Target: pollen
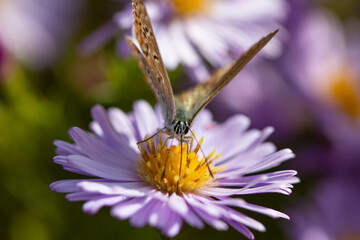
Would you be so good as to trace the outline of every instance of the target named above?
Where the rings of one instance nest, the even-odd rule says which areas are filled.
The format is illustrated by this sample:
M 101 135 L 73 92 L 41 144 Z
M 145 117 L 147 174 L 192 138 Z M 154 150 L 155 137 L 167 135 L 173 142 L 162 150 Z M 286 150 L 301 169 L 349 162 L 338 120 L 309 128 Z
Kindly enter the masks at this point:
M 204 0 L 171 0 L 171 1 L 173 4 L 175 10 L 181 15 L 185 15 L 192 14 L 203 11 L 207 8 L 209 3 L 205 3 L 208 1 Z
M 194 145 L 194 137 L 188 141 L 190 151 L 187 150 L 187 143 L 169 146 L 163 143 L 167 135 L 160 133 L 156 139 L 152 138 L 149 140 L 138 145 L 140 151 L 140 155 L 136 165 L 136 168 L 139 176 L 145 181 L 160 191 L 171 194 L 176 193 L 179 195 L 190 192 L 195 192 L 200 189 L 206 187 L 216 185 L 216 174 L 226 168 L 215 167 L 213 163 L 215 159 L 219 158 L 221 154 L 215 155 L 215 150 L 205 157 L 201 150 L 203 139 L 202 137 L 199 142 Z M 210 176 L 212 172 L 214 177 Z

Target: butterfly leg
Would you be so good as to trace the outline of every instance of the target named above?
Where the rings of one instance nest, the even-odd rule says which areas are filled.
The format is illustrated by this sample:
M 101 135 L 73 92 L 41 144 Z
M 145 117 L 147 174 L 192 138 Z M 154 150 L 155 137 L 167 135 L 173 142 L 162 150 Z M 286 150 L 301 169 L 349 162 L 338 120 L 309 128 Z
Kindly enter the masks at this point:
M 146 142 L 161 132 L 165 130 L 165 126 L 164 128 L 159 129 L 155 132 L 157 133 L 155 133 L 151 136 L 141 141 L 137 142 L 137 144 L 140 144 Z
M 182 138 L 182 135 L 180 139 L 181 149 L 180 161 L 179 174 L 179 179 L 177 183 L 177 192 L 178 190 L 179 184 L 181 177 L 182 161 L 183 145 L 181 144 L 186 143 L 187 149 L 187 164 L 189 163 L 189 159 L 188 158 L 190 150 L 189 139 L 193 140 L 192 139 L 192 137 L 186 137 Z
M 184 137 L 184 140 L 183 141 L 187 143 L 188 147 L 187 148 L 188 154 L 190 151 L 190 145 L 189 144 L 191 140 L 192 142 L 193 138 L 192 136 L 188 136 Z
M 179 178 L 177 182 L 177 191 L 179 194 L 179 184 L 181 177 L 182 161 L 183 146 L 183 142 L 187 142 L 187 140 L 183 139 L 183 137 L 181 134 L 180 139 L 181 148 L 180 155 L 180 159 L 179 174 Z
M 164 179 L 166 171 L 168 159 L 169 157 L 170 150 L 169 149 L 165 162 L 164 167 L 161 178 L 161 182 Z M 160 151 L 161 152 L 166 145 L 167 141 L 170 139 L 172 139 L 171 146 L 173 143 L 174 137 L 170 136 L 168 136 L 165 140 L 165 141 Z
M 181 150 L 180 160 L 179 175 L 179 179 L 177 183 L 177 190 L 178 192 L 179 182 L 181 178 L 180 175 L 181 177 L 182 161 L 183 145 L 181 144 L 186 143 L 187 149 L 187 163 L 189 163 L 189 159 L 188 159 L 190 151 L 190 141 L 188 140 L 193 140 L 193 137 L 191 136 L 184 136 L 186 137 L 181 136 L 180 138 Z
M 189 161 L 188 156 L 190 152 L 190 147 L 189 143 L 190 139 L 192 142 L 193 138 L 192 136 L 185 136 L 183 140 L 181 141 L 184 142 L 185 142 L 187 146 L 187 162 Z
M 214 177 L 213 173 L 209 165 L 208 159 L 207 158 L 201 146 L 200 145 L 200 149 L 205 159 L 205 162 L 207 166 L 209 173 L 210 174 L 213 179 Z M 199 142 L 195 136 L 194 132 L 190 129 L 190 130 L 192 134 L 191 135 L 193 136 L 188 136 L 192 138 L 193 137 L 199 145 Z
M 174 137 L 172 136 L 168 136 L 165 140 L 163 145 L 160 151 L 161 153 L 162 151 L 166 145 L 167 141 L 170 139 L 174 139 Z

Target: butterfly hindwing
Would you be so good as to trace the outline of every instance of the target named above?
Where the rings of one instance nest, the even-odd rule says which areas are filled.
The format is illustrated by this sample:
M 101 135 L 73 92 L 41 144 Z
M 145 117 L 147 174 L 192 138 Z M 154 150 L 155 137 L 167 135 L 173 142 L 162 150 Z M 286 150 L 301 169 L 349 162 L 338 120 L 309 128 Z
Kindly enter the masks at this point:
M 175 96 L 176 108 L 179 111 L 184 112 L 188 119 L 187 119 L 190 125 L 195 117 L 227 84 L 236 76 L 257 53 L 276 35 L 279 30 L 276 30 L 265 37 L 255 44 L 238 59 L 231 64 L 217 71 L 212 75 L 209 78 L 206 82 L 198 84 L 198 85 Z
M 158 88 L 157 83 L 155 80 L 153 75 L 143 55 L 138 48 L 133 42 L 129 36 L 125 36 L 125 39 L 130 48 L 132 55 L 137 61 L 139 66 L 143 73 L 145 77 L 146 82 L 147 82 L 153 91 L 155 93 Z M 158 101 L 161 101 L 161 99 L 159 99 L 159 95 L 156 95 Z

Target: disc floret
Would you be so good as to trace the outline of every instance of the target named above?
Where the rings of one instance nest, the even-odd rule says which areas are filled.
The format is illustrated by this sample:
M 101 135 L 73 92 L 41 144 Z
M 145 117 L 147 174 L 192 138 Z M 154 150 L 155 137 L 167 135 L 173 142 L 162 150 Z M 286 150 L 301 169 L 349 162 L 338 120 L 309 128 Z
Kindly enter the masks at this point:
M 189 153 L 187 153 L 187 143 L 183 143 L 182 148 L 180 142 L 176 145 L 164 145 L 164 137 L 161 132 L 158 137 L 157 144 L 154 137 L 145 142 L 139 144 L 140 156 L 137 163 L 137 172 L 142 179 L 158 189 L 159 190 L 171 194 L 175 192 L 180 195 L 187 192 L 195 192 L 200 189 L 208 186 L 216 184 L 215 178 L 216 180 L 215 174 L 226 169 L 224 168 L 215 167 L 213 163 L 215 159 L 219 158 L 221 154 L 215 155 L 215 150 L 205 157 L 200 149 L 203 142 L 203 138 L 193 147 L 194 138 L 189 140 Z M 214 178 L 211 176 L 207 164 L 212 172 Z M 181 174 L 180 171 L 180 165 L 181 167 Z
M 197 13 L 203 11 L 207 8 L 210 3 L 209 3 L 204 0 L 171 0 L 175 9 L 178 14 L 183 15 L 187 15 Z

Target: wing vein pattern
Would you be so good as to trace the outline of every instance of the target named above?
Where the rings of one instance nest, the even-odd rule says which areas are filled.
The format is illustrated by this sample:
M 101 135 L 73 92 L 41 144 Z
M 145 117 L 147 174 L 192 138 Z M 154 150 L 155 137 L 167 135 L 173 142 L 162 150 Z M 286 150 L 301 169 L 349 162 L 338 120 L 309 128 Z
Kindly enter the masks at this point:
M 133 0 L 133 11 L 134 23 L 132 31 L 140 46 L 143 56 L 138 55 L 139 49 L 131 42 L 130 46 L 134 55 L 139 61 L 140 67 L 144 73 L 147 82 L 148 82 L 161 105 L 165 120 L 165 125 L 170 125 L 174 118 L 175 112 L 175 104 L 173 91 L 165 68 L 159 50 L 150 20 L 144 4 L 141 0 Z

